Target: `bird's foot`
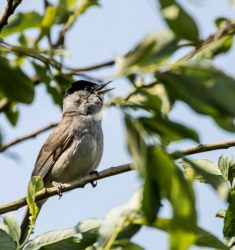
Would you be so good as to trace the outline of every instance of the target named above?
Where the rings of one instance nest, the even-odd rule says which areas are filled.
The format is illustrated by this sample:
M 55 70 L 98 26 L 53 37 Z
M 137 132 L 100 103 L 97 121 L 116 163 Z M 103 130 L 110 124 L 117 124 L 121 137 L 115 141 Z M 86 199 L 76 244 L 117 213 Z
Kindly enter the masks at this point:
M 90 183 L 94 189 L 97 185 L 97 181 L 91 181 Z M 98 174 L 99 176 L 98 171 L 92 171 L 91 170 L 90 175 L 94 175 L 98 176 Z
M 62 197 L 63 193 L 63 185 L 60 183 L 53 181 L 52 180 L 52 184 L 55 188 L 56 186 L 58 197 L 59 195 L 59 199 Z

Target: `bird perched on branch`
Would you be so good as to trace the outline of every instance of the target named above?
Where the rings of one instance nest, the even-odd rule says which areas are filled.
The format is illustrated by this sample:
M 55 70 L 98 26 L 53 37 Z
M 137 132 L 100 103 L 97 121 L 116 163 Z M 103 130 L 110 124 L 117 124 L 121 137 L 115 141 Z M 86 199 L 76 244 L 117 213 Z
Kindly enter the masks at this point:
M 32 175 L 33 176 L 39 176 L 43 178 L 45 187 L 56 186 L 61 193 L 60 187 L 62 183 L 67 183 L 76 180 L 89 174 L 95 171 L 99 164 L 103 153 L 103 134 L 101 124 L 101 110 L 103 106 L 103 94 L 111 90 L 104 87 L 109 83 L 104 84 L 91 78 L 85 78 L 72 83 L 71 85 L 67 90 L 64 96 L 62 118 L 58 125 L 50 135 L 41 149 L 37 158 Z M 29 219 L 29 209 L 27 208 L 21 224 L 21 244 L 26 238 L 28 233 L 30 220 Z M 44 200 L 37 203 L 39 210 L 46 200 Z

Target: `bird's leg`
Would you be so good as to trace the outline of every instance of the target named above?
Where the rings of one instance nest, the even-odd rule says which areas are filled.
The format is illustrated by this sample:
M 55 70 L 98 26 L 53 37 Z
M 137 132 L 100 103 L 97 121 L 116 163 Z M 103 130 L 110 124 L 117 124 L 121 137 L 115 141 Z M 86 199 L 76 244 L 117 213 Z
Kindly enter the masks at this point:
M 97 181 L 91 181 L 90 183 L 94 189 L 97 185 Z M 94 175 L 93 174 L 97 176 L 99 175 L 98 172 L 99 171 L 94 170 L 96 171 L 92 171 L 91 170 L 90 175 Z
M 62 196 L 63 188 L 63 185 L 62 184 L 58 182 L 52 181 L 52 184 L 55 188 L 56 186 L 58 197 L 59 195 L 59 200 Z

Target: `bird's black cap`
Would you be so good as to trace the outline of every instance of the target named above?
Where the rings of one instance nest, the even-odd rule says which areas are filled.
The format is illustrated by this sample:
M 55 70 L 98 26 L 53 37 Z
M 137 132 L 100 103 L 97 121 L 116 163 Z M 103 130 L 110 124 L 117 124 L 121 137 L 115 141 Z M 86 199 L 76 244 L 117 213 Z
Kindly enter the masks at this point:
M 86 76 L 85 76 L 80 80 L 78 80 L 72 83 L 68 89 L 66 91 L 64 97 L 65 97 L 77 91 L 82 90 L 92 91 L 100 85 L 102 85 L 102 82 L 99 81 L 90 77 Z

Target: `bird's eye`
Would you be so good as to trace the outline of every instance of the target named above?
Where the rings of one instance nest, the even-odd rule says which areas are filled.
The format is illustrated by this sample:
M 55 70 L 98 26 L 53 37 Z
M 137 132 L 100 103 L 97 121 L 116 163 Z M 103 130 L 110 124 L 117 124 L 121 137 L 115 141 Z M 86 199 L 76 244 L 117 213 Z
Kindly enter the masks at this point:
M 90 86 L 86 86 L 85 89 L 86 91 L 90 91 L 91 89 L 91 87 Z

